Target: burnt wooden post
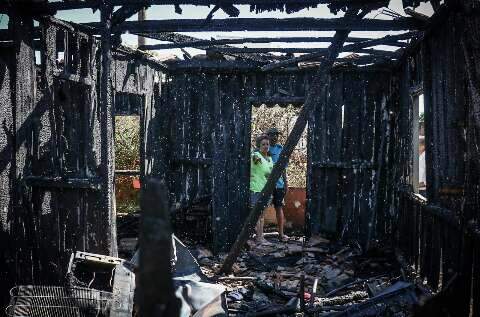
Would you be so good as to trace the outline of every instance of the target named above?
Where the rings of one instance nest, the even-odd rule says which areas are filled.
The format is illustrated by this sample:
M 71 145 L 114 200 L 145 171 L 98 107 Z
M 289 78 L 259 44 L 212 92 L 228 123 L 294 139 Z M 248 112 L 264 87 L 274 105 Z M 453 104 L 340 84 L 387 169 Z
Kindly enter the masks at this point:
M 318 103 L 324 95 L 329 74 L 334 62 L 342 48 L 350 32 L 349 30 L 337 31 L 329 48 L 324 61 L 321 67 L 317 72 L 312 82 L 303 107 L 290 134 L 287 139 L 285 145 L 279 158 L 273 169 L 271 174 L 259 198 L 247 218 L 242 229 L 223 264 L 221 270 L 224 273 L 230 273 L 233 265 L 237 258 L 242 248 L 248 239 L 264 209 L 265 209 L 278 179 L 285 170 L 288 160 L 299 140 L 306 126 L 309 114 L 314 105 Z M 361 20 L 370 10 L 365 10 L 357 16 L 359 9 L 349 9 L 345 16 L 349 18 L 356 17 Z
M 35 242 L 33 238 L 33 218 L 29 199 L 31 192 L 28 188 L 22 185 L 22 178 L 30 173 L 31 157 L 32 113 L 34 109 L 35 95 L 35 62 L 33 43 L 33 17 L 21 15 L 16 9 L 9 12 L 9 21 L 8 30 L 13 40 L 13 51 L 2 51 L 2 75 L 0 81 L 1 105 L 0 123 L 1 127 L 0 138 L 0 179 L 3 183 L 0 187 L 0 238 L 1 242 L 0 253 L 0 305 L 4 304 L 8 295 L 7 291 L 16 283 L 32 283 L 34 279 L 38 278 L 38 265 L 36 261 Z
M 113 123 L 114 117 L 113 96 L 111 78 L 112 52 L 112 18 L 113 6 L 107 3 L 101 7 L 101 22 L 103 26 L 102 30 L 101 59 L 100 90 L 99 94 L 101 130 L 102 147 L 101 154 L 101 170 L 103 182 L 102 198 L 103 206 L 102 210 L 107 214 L 99 218 L 106 221 L 105 228 L 110 231 L 110 240 L 105 242 L 111 256 L 117 256 L 116 231 L 115 204 L 114 177 L 115 166 L 114 159 L 114 130 Z
M 480 53 L 478 45 L 480 38 L 480 31 L 478 28 L 480 25 L 480 18 L 475 18 L 471 17 L 465 22 L 468 32 L 463 32 L 462 47 L 467 67 L 467 72 L 468 78 L 470 99 L 472 104 L 473 116 L 476 127 L 480 130 Z M 465 9 L 468 13 L 468 5 L 465 5 Z
M 171 317 L 179 316 L 180 305 L 174 294 L 172 279 L 170 259 L 172 241 L 169 216 L 169 204 L 167 188 L 164 183 L 156 179 L 150 179 L 142 190 L 141 201 L 141 205 L 140 246 L 140 257 L 138 279 L 138 300 L 140 307 L 140 316 L 149 317 Z
M 471 0 L 469 1 L 461 1 L 463 9 L 467 14 L 461 40 L 461 44 L 466 66 L 466 70 L 468 83 L 468 126 L 466 155 L 467 159 L 465 173 L 465 181 L 462 206 L 462 221 L 461 226 L 462 232 L 465 232 L 468 224 L 476 221 L 478 224 L 479 214 L 479 203 L 480 199 L 478 173 L 480 166 L 478 159 L 479 152 L 478 148 L 480 141 L 479 133 L 480 129 L 480 21 L 479 15 L 472 14 L 475 8 L 478 10 L 478 1 Z M 480 266 L 478 260 L 480 254 L 478 244 L 474 244 L 474 240 L 464 235 L 462 241 L 460 268 L 460 273 L 457 291 L 458 300 L 463 303 L 463 312 L 465 315 L 469 314 L 469 307 L 473 310 L 473 315 L 478 315 L 480 308 L 480 289 L 478 281 L 480 277 Z M 473 304 L 471 308 L 469 300 L 471 281 L 473 281 L 472 294 Z M 474 262 L 473 277 L 472 274 L 472 262 Z
M 9 28 L 14 36 L 15 59 L 11 62 L 14 63 L 11 83 L 13 107 L 12 111 L 13 119 L 13 154 L 12 169 L 14 175 L 12 192 L 13 196 L 12 225 L 11 230 L 13 237 L 12 254 L 15 254 L 15 266 L 17 281 L 27 282 L 38 277 L 38 266 L 34 264 L 37 255 L 34 250 L 35 240 L 33 234 L 33 216 L 30 212 L 31 208 L 30 199 L 31 192 L 22 182 L 24 177 L 30 173 L 31 160 L 31 133 L 33 128 L 32 119 L 32 113 L 34 109 L 36 72 L 35 72 L 33 40 L 33 18 L 21 15 L 20 12 L 14 11 L 10 16 Z
M 0 109 L 3 109 L 0 113 L 0 122 L 1 126 L 0 135 L 0 183 L 3 184 L 0 188 L 0 206 L 4 206 L 0 211 L 0 239 L 2 242 L 0 245 L 0 279 L 3 283 L 0 286 L 0 305 L 4 308 L 8 303 L 8 293 L 10 286 L 14 285 L 14 278 L 13 274 L 15 266 L 10 252 L 12 245 L 12 232 L 8 225 L 8 216 L 11 212 L 13 198 L 11 194 L 13 185 L 11 179 L 13 155 L 12 144 L 14 140 L 11 136 L 13 128 L 12 100 L 13 96 L 11 89 L 12 69 L 10 64 L 2 58 L 0 61 L 0 73 L 4 74 L 0 83 Z

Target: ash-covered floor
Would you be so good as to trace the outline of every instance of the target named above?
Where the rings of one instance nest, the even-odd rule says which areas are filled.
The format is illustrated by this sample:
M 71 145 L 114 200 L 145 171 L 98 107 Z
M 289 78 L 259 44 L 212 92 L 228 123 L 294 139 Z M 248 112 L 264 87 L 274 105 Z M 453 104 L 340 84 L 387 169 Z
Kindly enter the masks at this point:
M 192 253 L 197 259 L 204 274 L 215 281 L 225 286 L 229 316 L 331 316 L 409 316 L 412 305 L 418 301 L 420 290 L 404 280 L 404 276 L 392 250 L 380 247 L 374 248 L 366 254 L 362 254 L 359 246 L 347 246 L 332 242 L 322 237 L 313 237 L 307 241 L 302 237 L 291 237 L 288 242 L 282 242 L 274 235 L 267 235 L 268 244 L 257 245 L 251 240 L 234 267 L 232 276 L 220 276 L 216 274 L 220 268 L 225 255 L 214 256 L 208 249 L 202 246 L 190 247 Z

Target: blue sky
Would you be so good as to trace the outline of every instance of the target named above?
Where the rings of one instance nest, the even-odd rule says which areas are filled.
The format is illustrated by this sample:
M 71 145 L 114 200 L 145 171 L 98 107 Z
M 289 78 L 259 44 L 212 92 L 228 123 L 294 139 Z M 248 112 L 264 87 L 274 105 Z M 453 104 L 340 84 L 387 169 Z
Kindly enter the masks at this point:
M 333 32 L 303 31 L 305 32 L 211 32 L 183 33 L 200 38 L 224 38 L 255 37 L 324 36 L 333 35 Z M 184 19 L 188 18 L 193 19 L 204 19 L 212 9 L 207 7 L 191 6 L 182 6 L 183 13 L 181 15 L 174 13 L 174 6 L 152 6 L 147 11 L 147 19 Z M 307 9 L 292 14 L 276 11 L 256 14 L 249 11 L 249 6 L 237 6 L 240 10 L 240 17 L 245 18 L 282 18 L 305 17 L 327 18 L 336 17 L 330 13 L 326 5 L 321 5 L 317 8 Z M 57 18 L 78 23 L 91 22 L 97 22 L 101 19 L 98 11 L 94 13 L 91 9 L 78 9 L 80 10 L 60 11 L 56 16 Z M 328 43 L 272 43 L 270 44 L 247 44 L 250 47 L 325 47 Z M 391 0 L 389 8 L 405 16 L 403 9 L 402 0 Z M 388 34 L 384 32 L 352 32 L 351 36 L 359 36 L 380 37 Z M 137 42 L 137 37 L 133 35 L 125 34 L 121 36 L 123 43 L 132 46 L 136 46 Z M 163 50 L 156 53 L 161 56 L 165 57 L 173 55 L 181 56 L 180 50 Z M 371 18 L 388 19 L 390 18 L 379 11 L 371 12 L 367 17 Z M 429 15 L 433 14 L 430 5 L 424 4 L 416 10 Z M 0 28 L 6 28 L 8 21 L 7 15 L 0 15 Z M 227 18 L 229 17 L 219 9 L 213 18 Z M 198 54 L 204 52 L 196 49 L 186 49 L 191 54 Z M 147 39 L 147 44 L 162 43 L 158 41 Z M 378 47 L 384 49 L 392 49 L 388 47 Z M 130 20 L 137 19 L 134 15 Z

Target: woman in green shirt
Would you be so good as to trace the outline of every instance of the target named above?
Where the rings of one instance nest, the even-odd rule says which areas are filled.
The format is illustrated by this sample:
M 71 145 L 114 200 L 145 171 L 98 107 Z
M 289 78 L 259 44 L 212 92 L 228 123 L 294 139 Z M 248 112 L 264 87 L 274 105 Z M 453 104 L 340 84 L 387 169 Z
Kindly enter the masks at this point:
M 251 206 L 253 207 L 260 196 L 261 191 L 262 191 L 273 168 L 273 162 L 269 152 L 269 138 L 265 135 L 260 135 L 256 140 L 256 145 L 258 150 L 254 151 L 251 156 L 250 186 L 251 200 Z M 256 227 L 256 238 L 258 243 L 269 243 L 264 237 L 263 234 L 264 218 L 262 213 Z

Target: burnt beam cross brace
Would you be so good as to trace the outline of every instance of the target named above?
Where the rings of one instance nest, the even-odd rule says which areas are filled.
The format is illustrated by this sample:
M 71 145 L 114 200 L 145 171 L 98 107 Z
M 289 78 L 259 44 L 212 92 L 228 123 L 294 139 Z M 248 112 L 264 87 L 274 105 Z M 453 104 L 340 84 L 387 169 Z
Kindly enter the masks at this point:
M 309 114 L 316 103 L 321 102 L 321 97 L 325 92 L 330 71 L 350 32 L 349 30 L 340 30 L 337 31 L 325 57 L 323 67 L 318 70 L 315 76 L 305 100 L 304 106 L 300 112 L 293 128 L 286 141 L 285 145 L 277 162 L 274 166 L 272 171 L 262 192 L 254 207 L 250 212 L 236 240 L 224 262 L 220 270 L 221 273 L 229 274 L 242 248 L 248 239 L 267 204 L 277 181 L 284 171 L 288 161 L 306 126 Z M 345 16 L 351 18 L 362 19 L 371 10 L 363 10 L 360 14 L 358 9 L 348 9 Z
M 419 36 L 419 32 L 409 32 L 405 33 L 396 35 L 388 35 L 384 37 L 376 39 L 369 40 L 362 42 L 347 45 L 342 48 L 343 53 L 344 52 L 360 50 L 370 47 L 379 45 L 383 45 L 388 42 L 394 40 L 394 41 L 411 39 Z M 299 56 L 286 60 L 269 64 L 262 67 L 262 71 L 271 71 L 271 70 L 287 66 L 293 64 L 307 61 L 315 59 L 324 57 L 324 52 L 320 51 L 316 52 Z

